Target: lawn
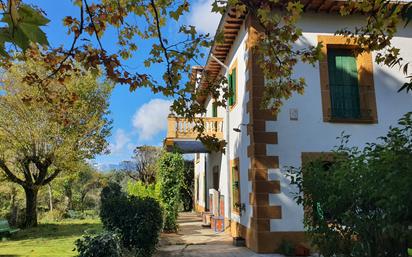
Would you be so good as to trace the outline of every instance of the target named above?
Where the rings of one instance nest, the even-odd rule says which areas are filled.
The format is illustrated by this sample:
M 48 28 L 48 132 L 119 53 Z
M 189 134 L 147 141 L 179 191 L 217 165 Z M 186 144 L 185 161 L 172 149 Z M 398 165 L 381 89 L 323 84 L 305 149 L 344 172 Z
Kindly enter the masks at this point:
M 95 233 L 101 230 L 101 225 L 99 219 L 86 219 L 84 220 L 65 220 L 61 222 L 41 224 L 36 228 L 29 229 L 20 231 L 9 240 L 0 242 L 0 257 L 59 257 L 75 256 L 77 252 L 72 250 L 75 248 L 74 241 L 82 236 L 86 231 L 90 233 Z

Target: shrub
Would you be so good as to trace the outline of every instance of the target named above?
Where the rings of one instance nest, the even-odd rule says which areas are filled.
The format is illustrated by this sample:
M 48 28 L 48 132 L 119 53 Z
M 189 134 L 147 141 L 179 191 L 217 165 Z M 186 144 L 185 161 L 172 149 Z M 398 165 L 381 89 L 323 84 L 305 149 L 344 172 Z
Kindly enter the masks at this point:
M 145 184 L 141 181 L 137 181 L 135 182 L 128 182 L 127 189 L 127 193 L 132 196 L 140 197 L 141 198 L 145 198 L 150 197 L 155 199 L 159 199 L 159 188 L 158 184 L 151 184 L 147 185 Z
M 412 124 L 412 113 L 408 113 L 399 122 L 399 127 L 391 127 L 386 136 L 379 138 L 378 143 L 370 143 L 362 150 L 345 146 L 348 142 L 348 136 L 344 136 L 341 146 L 336 149 L 334 159 L 328 163 L 317 160 L 304 167 L 303 174 L 301 169 L 292 170 L 292 183 L 298 186 L 300 193 L 297 198 L 298 202 L 303 204 L 306 211 L 305 220 L 306 229 L 323 256 L 352 256 L 373 257 L 406 256 L 408 240 L 412 232 L 409 228 L 412 224 Z
M 141 198 L 133 196 L 127 197 L 127 195 L 120 191 L 120 187 L 109 185 L 108 188 L 103 189 L 101 202 L 102 201 L 101 219 L 104 226 L 107 230 L 116 231 L 120 234 L 123 246 L 130 250 L 135 250 L 136 256 L 147 257 L 152 255 L 158 242 L 159 234 L 162 227 L 162 210 L 159 203 L 154 198 Z
M 193 161 L 187 160 L 185 160 L 184 177 L 183 181 L 183 185 L 181 187 L 181 200 L 183 207 L 183 211 L 191 211 L 193 208 L 193 201 L 194 183 L 195 179 L 194 178 L 194 165 Z
M 75 244 L 77 248 L 78 253 L 78 257 L 118 257 L 122 256 L 122 252 L 119 235 L 109 232 L 104 232 L 100 234 L 95 236 L 87 235 L 80 239 L 76 240 Z
M 177 221 L 178 213 L 181 202 L 181 197 L 180 191 L 183 183 L 184 165 L 184 160 L 182 155 L 178 153 L 163 153 L 158 163 L 158 173 L 157 182 L 159 186 L 160 193 L 159 197 L 164 211 L 164 230 L 171 232 L 177 230 Z
M 101 205 L 100 216 L 102 223 L 107 230 L 114 231 L 118 228 L 121 223 L 122 216 L 124 207 L 127 207 L 127 196 L 121 191 L 121 187 L 118 183 L 110 182 L 107 186 L 102 189 L 101 196 Z
M 44 222 L 61 221 L 64 217 L 65 219 L 65 212 L 62 210 L 58 209 L 54 209 L 51 211 L 47 211 L 42 213 L 41 218 L 42 221 Z

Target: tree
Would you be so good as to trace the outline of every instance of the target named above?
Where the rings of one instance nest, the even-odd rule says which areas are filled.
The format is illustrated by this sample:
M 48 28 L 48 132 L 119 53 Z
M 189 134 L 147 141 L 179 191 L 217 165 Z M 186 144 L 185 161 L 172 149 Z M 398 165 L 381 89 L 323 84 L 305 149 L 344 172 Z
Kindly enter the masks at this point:
M 128 85 L 132 91 L 140 87 L 150 87 L 154 93 L 161 93 L 168 97 L 174 97 L 172 108 L 176 114 L 192 119 L 199 113 L 205 113 L 205 107 L 196 101 L 198 95 L 212 95 L 220 106 L 225 106 L 229 93 L 225 85 L 227 81 L 222 75 L 212 79 L 205 71 L 203 78 L 209 86 L 202 90 L 195 90 L 195 81 L 190 80 L 191 66 L 204 57 L 203 47 L 208 47 L 213 43 L 209 35 L 198 34 L 194 26 L 173 26 L 175 22 L 179 22 L 190 9 L 190 1 L 128 0 L 121 1 L 109 0 L 102 0 L 90 2 L 86 0 L 77 0 L 72 3 L 78 8 L 78 12 L 64 18 L 64 23 L 73 37 L 72 43 L 68 49 L 61 47 L 44 49 L 36 52 L 37 57 L 46 61 L 50 76 L 42 76 L 35 74 L 25 77 L 32 84 L 42 84 L 51 79 L 64 80 L 67 71 L 75 69 L 77 62 L 82 62 L 86 67 L 103 69 L 106 76 L 116 83 Z M 302 31 L 297 25 L 305 6 L 301 1 L 291 0 L 277 1 L 235 0 L 214 0 L 213 11 L 223 13 L 235 8 L 237 16 L 249 14 L 256 18 L 261 28 L 257 35 L 253 50 L 257 55 L 258 63 L 263 72 L 267 82 L 261 103 L 261 108 L 271 110 L 275 113 L 279 111 L 285 99 L 290 98 L 294 92 L 303 94 L 306 85 L 304 77 L 294 78 L 294 67 L 300 61 L 313 64 L 320 60 L 321 44 L 297 50 L 294 46 L 296 41 L 302 36 Z M 400 55 L 399 49 L 393 46 L 391 41 L 399 26 L 407 26 L 412 18 L 412 3 L 402 3 L 389 0 L 367 0 L 363 1 L 347 0 L 340 8 L 340 15 L 364 14 L 365 23 L 350 31 L 343 28 L 336 32 L 353 39 L 361 51 L 377 51 L 376 61 L 392 67 L 397 66 L 403 69 L 408 82 L 400 86 L 400 91 L 412 91 L 412 77 L 408 68 L 408 61 Z M 19 51 L 31 54 L 33 45 L 48 46 L 47 35 L 40 29 L 49 22 L 44 13 L 35 6 L 27 5 L 24 0 L 8 0 L 3 13 L 4 27 L 0 28 L 0 50 L 3 50 L 3 66 L 7 67 L 13 60 L 13 55 L 5 51 L 7 44 L 14 44 Z M 150 56 L 141 62 L 148 69 L 154 65 L 163 67 L 161 74 L 149 74 L 141 69 L 137 72 L 131 71 L 122 65 L 122 60 L 131 58 L 139 51 L 138 47 L 144 40 L 151 44 Z M 199 138 L 214 150 L 223 150 L 225 142 L 204 135 L 204 124 L 199 121 L 195 128 L 199 133 Z M 118 51 L 111 53 L 107 52 L 101 40 L 112 27 L 118 32 Z M 171 38 L 165 37 L 164 27 L 171 23 L 173 28 L 178 27 Z M 223 35 L 217 35 L 216 41 L 220 41 Z
M 412 219 L 412 168 L 412 113 L 408 113 L 400 119 L 398 127 L 391 127 L 386 135 L 379 138 L 378 143 L 368 143 L 364 149 L 346 146 L 350 136 L 343 136 L 341 145 L 335 149 L 333 158 L 326 162 L 322 160 L 315 160 L 299 169 L 291 169 L 292 183 L 300 189 L 296 199 L 299 204 L 303 204 L 306 211 L 305 220 L 306 229 L 314 244 L 318 246 L 323 256 L 385 257 L 400 256 L 407 257 L 408 240 L 412 237 L 410 226 Z
M 96 154 L 105 151 L 107 144 L 106 139 L 110 131 L 110 121 L 107 117 L 108 109 L 107 101 L 112 88 L 110 84 L 99 82 L 100 73 L 96 70 L 87 70 L 83 68 L 67 73 L 71 78 L 62 82 L 50 80 L 50 83 L 39 86 L 33 86 L 26 81 L 25 77 L 34 72 L 48 74 L 45 68 L 47 65 L 37 59 L 22 58 L 20 62 L 16 62 L 8 68 L 3 75 L 3 83 L 1 87 L 3 93 L 0 100 L 0 168 L 8 180 L 22 186 L 25 192 L 26 200 L 26 216 L 25 227 L 37 226 L 37 195 L 40 188 L 48 184 L 64 171 L 69 171 L 72 164 L 84 159 L 91 158 Z
M 61 196 L 65 198 L 64 202 L 65 202 L 64 210 L 84 210 L 92 206 L 88 205 L 87 202 L 88 195 L 103 187 L 103 176 L 92 167 L 89 163 L 83 161 L 71 167 L 71 172 L 66 172 L 69 173 L 65 176 L 60 178 L 56 184 L 56 186 L 60 192 Z
M 145 146 L 139 146 L 134 149 L 134 154 L 132 158 L 132 161 L 128 161 L 122 162 L 122 167 L 121 171 L 125 172 L 128 176 L 134 180 L 139 180 L 147 185 L 155 183 L 156 179 L 156 165 L 157 161 L 160 156 L 161 152 L 161 147 L 149 146 L 143 145 Z

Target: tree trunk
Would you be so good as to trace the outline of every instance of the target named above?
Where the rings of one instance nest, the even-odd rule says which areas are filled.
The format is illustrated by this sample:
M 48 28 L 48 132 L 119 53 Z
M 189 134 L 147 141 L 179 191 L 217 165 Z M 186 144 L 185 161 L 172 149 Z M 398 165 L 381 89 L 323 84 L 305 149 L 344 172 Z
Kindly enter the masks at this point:
M 52 191 L 51 184 L 48 184 L 48 188 L 49 200 L 49 211 L 53 211 L 53 200 Z
M 10 218 L 9 222 L 14 226 L 17 225 L 17 208 L 16 204 L 17 190 L 14 185 L 13 187 L 12 185 L 11 190 L 10 207 Z
M 35 227 L 37 226 L 37 201 L 38 189 L 36 188 L 28 187 L 24 187 L 24 189 L 26 197 L 26 208 L 25 223 L 24 225 L 26 228 Z

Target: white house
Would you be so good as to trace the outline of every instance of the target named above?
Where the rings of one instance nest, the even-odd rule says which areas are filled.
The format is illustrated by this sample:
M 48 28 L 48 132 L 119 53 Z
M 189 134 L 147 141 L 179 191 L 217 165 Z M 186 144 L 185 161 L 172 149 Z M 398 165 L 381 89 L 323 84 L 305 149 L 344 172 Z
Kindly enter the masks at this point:
M 385 134 L 391 125 L 395 125 L 401 116 L 412 109 L 412 94 L 396 92 L 406 80 L 401 70 L 378 65 L 374 61 L 375 53 L 364 53 L 356 57 L 344 38 L 334 35 L 335 31 L 344 27 L 353 27 L 365 21 L 361 15 L 340 16 L 337 12 L 342 1 L 317 1 L 301 0 L 307 5 L 298 25 L 303 31 L 303 37 L 295 44 L 315 45 L 320 41 L 324 43 L 323 53 L 325 58 L 314 67 L 308 64 L 298 63 L 295 69 L 296 77 L 305 76 L 307 86 L 303 95 L 295 95 L 287 100 L 277 116 L 259 108 L 264 85 L 264 79 L 251 46 L 258 26 L 251 15 L 237 16 L 230 10 L 222 18 L 218 30 L 224 32 L 226 42 L 214 44 L 210 52 L 225 65 L 220 64 L 210 55 L 204 68 L 211 74 L 228 76 L 234 94 L 228 109 L 216 107 L 210 97 L 197 99 L 208 108 L 204 118 L 210 133 L 229 142 L 225 153 L 209 152 L 195 139 L 196 135 L 185 120 L 173 117 L 169 118 L 169 129 L 166 144 L 179 146 L 186 152 L 196 153 L 195 164 L 195 195 L 196 211 L 203 212 L 210 209 L 209 188 L 218 190 L 221 196 L 225 230 L 235 237 L 243 237 L 248 247 L 257 252 L 275 252 L 283 239 L 296 243 L 304 241 L 303 207 L 296 204 L 293 198 L 295 190 L 285 176 L 285 167 L 302 165 L 302 159 L 320 156 L 338 144 L 337 138 L 343 131 L 351 137 L 351 144 L 361 146 Z M 412 58 L 412 31 L 410 27 L 400 28 L 392 43 L 401 49 L 401 56 Z M 194 72 L 198 77 L 202 75 L 203 69 L 195 67 Z M 208 86 L 202 83 L 198 86 Z

